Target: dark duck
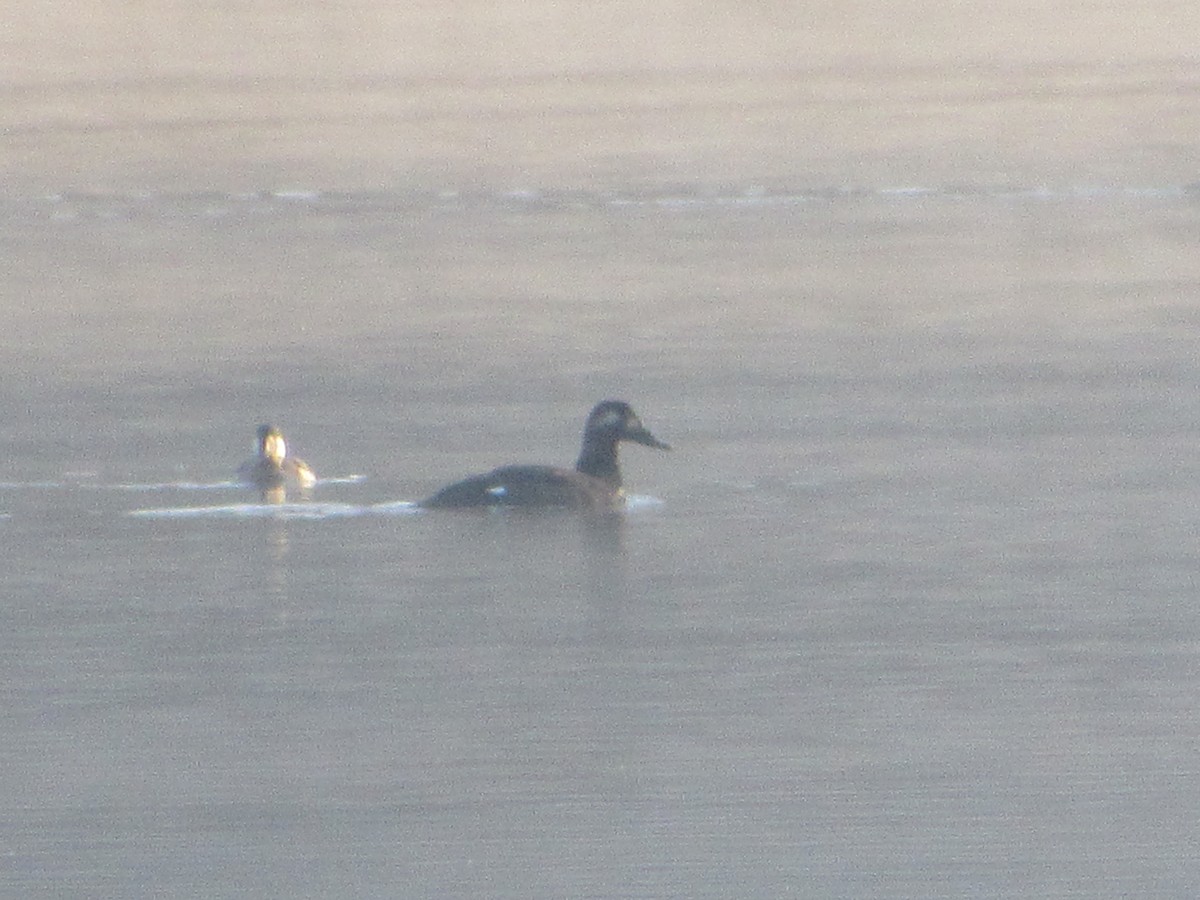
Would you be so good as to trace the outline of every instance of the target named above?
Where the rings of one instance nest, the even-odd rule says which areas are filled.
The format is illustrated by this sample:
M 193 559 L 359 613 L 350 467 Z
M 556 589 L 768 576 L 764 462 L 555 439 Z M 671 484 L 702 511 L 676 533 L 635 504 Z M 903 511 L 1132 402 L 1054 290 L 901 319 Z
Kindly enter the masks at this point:
M 286 442 L 280 430 L 273 425 L 264 424 L 257 427 L 256 456 L 242 464 L 238 469 L 239 480 L 261 489 L 265 493 L 281 496 L 285 488 L 293 485 L 305 490 L 315 483 L 316 475 L 304 461 L 288 455 Z
M 551 507 L 607 511 L 618 509 L 625 501 L 618 461 L 619 442 L 627 441 L 667 451 L 670 446 L 654 437 L 627 403 L 609 399 L 596 405 L 588 417 L 584 430 L 580 455 L 573 470 L 549 466 L 523 465 L 507 466 L 448 485 L 420 504 L 424 508 Z

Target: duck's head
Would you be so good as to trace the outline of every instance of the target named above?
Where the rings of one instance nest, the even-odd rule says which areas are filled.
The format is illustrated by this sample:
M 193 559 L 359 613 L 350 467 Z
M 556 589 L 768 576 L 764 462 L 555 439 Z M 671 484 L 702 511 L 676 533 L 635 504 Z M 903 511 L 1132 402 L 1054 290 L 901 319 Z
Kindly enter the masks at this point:
M 259 456 L 276 464 L 281 463 L 286 456 L 287 448 L 282 434 L 278 428 L 270 424 L 261 424 L 257 430 L 257 448 Z
M 640 419 L 628 403 L 616 400 L 606 400 L 596 405 L 591 412 L 585 426 L 585 440 L 610 442 L 629 441 L 657 449 L 666 450 L 671 449 L 668 444 L 657 439 L 642 423 Z

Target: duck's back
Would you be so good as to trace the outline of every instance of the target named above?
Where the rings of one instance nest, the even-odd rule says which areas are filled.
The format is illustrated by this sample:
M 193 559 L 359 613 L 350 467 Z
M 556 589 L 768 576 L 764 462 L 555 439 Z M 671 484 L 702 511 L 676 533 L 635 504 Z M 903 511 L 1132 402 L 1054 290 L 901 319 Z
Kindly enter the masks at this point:
M 448 485 L 420 504 L 428 508 L 498 507 L 555 507 L 585 509 L 610 509 L 620 500 L 620 490 L 603 480 L 571 470 L 548 466 L 520 465 L 504 467 Z

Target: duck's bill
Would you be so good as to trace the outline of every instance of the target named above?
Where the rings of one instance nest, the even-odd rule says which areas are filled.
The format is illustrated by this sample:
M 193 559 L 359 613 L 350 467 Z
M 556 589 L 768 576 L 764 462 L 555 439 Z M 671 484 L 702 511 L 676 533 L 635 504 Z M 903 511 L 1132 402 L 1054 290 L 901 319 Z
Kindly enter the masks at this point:
M 671 450 L 670 445 L 657 439 L 647 430 L 643 428 L 639 428 L 631 431 L 626 434 L 626 439 L 653 448 L 663 450 Z

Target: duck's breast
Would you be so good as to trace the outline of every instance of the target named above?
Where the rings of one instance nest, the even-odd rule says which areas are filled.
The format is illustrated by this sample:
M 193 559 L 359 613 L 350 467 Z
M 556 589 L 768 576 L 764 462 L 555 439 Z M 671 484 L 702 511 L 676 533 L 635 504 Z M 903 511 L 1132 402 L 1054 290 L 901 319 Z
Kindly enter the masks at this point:
M 263 489 L 281 487 L 285 482 L 285 476 L 281 469 L 273 464 L 268 460 L 261 458 L 256 458 L 241 465 L 237 471 L 238 479 L 244 483 Z

